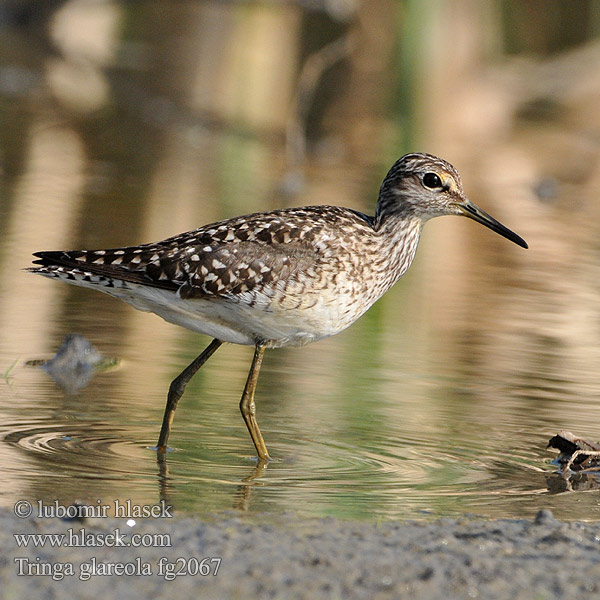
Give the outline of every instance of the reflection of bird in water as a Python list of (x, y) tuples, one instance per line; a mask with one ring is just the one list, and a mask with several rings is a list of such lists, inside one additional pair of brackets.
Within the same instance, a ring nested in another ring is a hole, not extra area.
[(448, 162), (427, 154), (408, 154), (395, 162), (382, 183), (374, 217), (344, 207), (316, 206), (252, 214), (218, 222), (156, 243), (107, 250), (39, 252), (32, 272), (102, 291), (128, 302), (137, 309), (154, 312), (166, 320), (214, 338), (207, 348), (171, 383), (157, 451), (164, 454), (176, 406), (189, 380), (223, 342), (252, 345), (256, 350), (239, 407), (261, 460), (270, 458), (256, 420), (254, 394), (265, 348), (302, 345), (339, 333), (355, 321), (406, 272), (413, 260), (423, 225), (430, 218), (445, 215), (466, 215), (526, 249), (528, 244), (466, 198), (458, 172)]
[(31, 366), (40, 366), (68, 393), (74, 393), (87, 386), (93, 375), (97, 371), (115, 364), (117, 360), (104, 358), (86, 338), (79, 334), (73, 333), (67, 335), (53, 358), (48, 360), (33, 360), (26, 363)]

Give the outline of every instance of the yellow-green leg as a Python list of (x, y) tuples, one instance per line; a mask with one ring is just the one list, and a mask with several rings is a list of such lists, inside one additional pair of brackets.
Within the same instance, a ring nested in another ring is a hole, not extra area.
[(270, 459), (264, 440), (259, 428), (256, 418), (256, 409), (254, 399), (255, 391), (265, 349), (265, 346), (257, 344), (248, 377), (240, 403), (240, 410), (244, 419), (260, 460), (266, 461)]
[(214, 339), (209, 345), (192, 363), (185, 368), (179, 376), (174, 379), (170, 385), (161, 429), (157, 445), (157, 451), (159, 455), (164, 455), (167, 449), (167, 444), (177, 404), (183, 393), (188, 382), (193, 376), (222, 344), (219, 339)]

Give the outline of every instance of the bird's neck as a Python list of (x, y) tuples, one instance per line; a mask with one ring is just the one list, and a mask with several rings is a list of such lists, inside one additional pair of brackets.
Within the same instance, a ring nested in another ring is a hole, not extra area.
[(393, 285), (409, 268), (414, 258), (424, 222), (419, 216), (410, 212), (389, 214), (375, 223), (375, 227), (380, 243), (380, 252), (387, 257), (390, 265), (389, 272), (389, 286)]

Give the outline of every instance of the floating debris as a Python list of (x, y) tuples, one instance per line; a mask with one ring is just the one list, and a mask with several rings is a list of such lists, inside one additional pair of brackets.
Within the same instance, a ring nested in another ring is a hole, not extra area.
[(95, 373), (112, 367), (118, 364), (118, 359), (105, 357), (93, 346), (89, 340), (80, 334), (73, 333), (67, 335), (54, 357), (48, 360), (39, 359), (27, 361), (27, 366), (40, 366), (49, 374), (56, 383), (68, 393), (74, 393), (87, 386)]
[(549, 440), (547, 447), (551, 447), (559, 450), (560, 454), (554, 462), (562, 467), (564, 473), (571, 471), (577, 472), (595, 470), (600, 470), (600, 443), (596, 442), (591, 442), (582, 438), (577, 437), (569, 431), (561, 431)]

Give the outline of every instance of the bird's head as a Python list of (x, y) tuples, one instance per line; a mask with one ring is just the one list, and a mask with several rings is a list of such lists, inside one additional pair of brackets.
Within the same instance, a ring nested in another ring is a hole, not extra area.
[(459, 173), (450, 163), (431, 155), (418, 153), (404, 155), (394, 164), (386, 176), (381, 186), (376, 217), (377, 222), (382, 222), (389, 214), (413, 215), (424, 221), (434, 217), (446, 215), (456, 215), (465, 216), (482, 224), (518, 245), (524, 248), (528, 247), (527, 243), (519, 236), (507, 228), (468, 199), (464, 192)]

